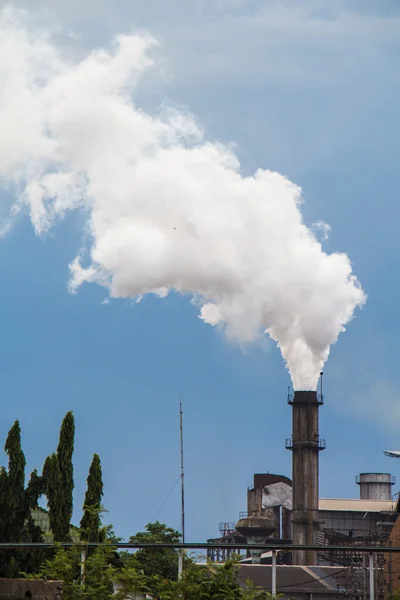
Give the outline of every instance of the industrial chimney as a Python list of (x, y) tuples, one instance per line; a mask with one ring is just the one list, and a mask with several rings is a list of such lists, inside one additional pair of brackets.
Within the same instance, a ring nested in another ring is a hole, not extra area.
[[(313, 391), (298, 391), (288, 396), (288, 402), (292, 407), (292, 437), (286, 440), (286, 448), (293, 452), (292, 467), (293, 504), (292, 509), (292, 539), (294, 545), (316, 545), (316, 532), (318, 524), (319, 476), (319, 452), (327, 447), (325, 441), (319, 438), (319, 406), (323, 404), (322, 387), (320, 393)], [(293, 564), (300, 565), (313, 565), (317, 564), (315, 551), (297, 550), (293, 552)]]
[(356, 478), (356, 482), (360, 487), (360, 499), (376, 500), (381, 501), (390, 501), (392, 498), (392, 487), (395, 482), (395, 478), (388, 473), (362, 473)]

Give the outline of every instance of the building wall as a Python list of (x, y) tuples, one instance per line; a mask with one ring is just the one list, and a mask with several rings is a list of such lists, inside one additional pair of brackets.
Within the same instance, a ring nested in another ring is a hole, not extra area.
[(0, 600), (27, 600), (27, 598), (31, 598), (31, 600), (62, 600), (62, 582), (56, 581), (51, 581), (47, 582), (39, 580), (15, 579), (4, 579), (0, 579)]
[(291, 540), (293, 535), (292, 530), (292, 511), (287, 509), (284, 506), (282, 509), (282, 535), (283, 539), (286, 539)]
[(256, 488), (248, 489), (247, 494), (247, 511), (249, 515), (262, 515), (262, 494), (263, 490), (261, 486)]
[[(386, 589), (387, 593), (394, 593), (400, 591), (400, 554), (394, 553), (385, 553), (384, 560), (385, 558), (385, 575)], [(399, 515), (391, 531), (388, 542), (388, 546), (399, 547), (400, 545), (400, 519)]]
[(377, 512), (340, 511), (321, 511), (319, 513), (320, 528), (335, 531), (351, 537), (357, 537), (361, 536), (365, 537), (374, 536), (379, 530), (380, 526), (379, 524), (387, 520), (388, 517), (383, 513)]

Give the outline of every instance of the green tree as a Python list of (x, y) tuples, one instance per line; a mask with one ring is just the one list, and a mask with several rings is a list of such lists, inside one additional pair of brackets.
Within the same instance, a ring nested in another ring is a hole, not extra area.
[(44, 488), (47, 499), (49, 512), (50, 525), (55, 541), (68, 541), (70, 538), (70, 527), (73, 509), (73, 491), (74, 487), (73, 470), (73, 465), (72, 461), (74, 449), (75, 427), (73, 412), (69, 411), (65, 416), (61, 426), (58, 446), (57, 451), (48, 457), (45, 462), (43, 470), (43, 476)]
[[(81, 570), (81, 549), (77, 546), (68, 549), (58, 548), (54, 557), (45, 561), (40, 570), (38, 578), (59, 579), (63, 580), (63, 600), (122, 600), (128, 597), (128, 593), (144, 592), (149, 590), (144, 575), (132, 566), (119, 569), (112, 565), (116, 550), (110, 544), (98, 548), (85, 560), (84, 571)], [(114, 595), (114, 587), (117, 583), (119, 588), (118, 593)]]
[(234, 559), (221, 565), (209, 564), (200, 566), (192, 561), (188, 561), (180, 581), (171, 581), (157, 576), (149, 579), (150, 594), (156, 600), (175, 600), (179, 598), (186, 600), (213, 599), (217, 600), (272, 600), (271, 593), (258, 589), (249, 582), (243, 590), (238, 582), (237, 571), (238, 565)]
[[(238, 582), (237, 573), (237, 563), (232, 561), (219, 565), (208, 564), (200, 566), (189, 560), (181, 581), (172, 581), (158, 575), (146, 577), (143, 573), (138, 562), (133, 556), (130, 566), (119, 568), (113, 566), (112, 561), (115, 549), (110, 544), (95, 550), (85, 563), (84, 577), (82, 577), (80, 566), (80, 547), (74, 547), (67, 550), (60, 548), (52, 559), (45, 562), (39, 576), (51, 579), (62, 579), (64, 583), (63, 590), (63, 600), (124, 600), (139, 593), (149, 593), (154, 600), (207, 600), (272, 600), (272, 595), (249, 584), (246, 589), (242, 589)], [(118, 586), (118, 592), (113, 595), (114, 586)]]
[(103, 494), (103, 486), (101, 462), (98, 454), (94, 454), (87, 480), (87, 489), (84, 502), (84, 513), (80, 523), (81, 533), (81, 539), (90, 542), (96, 542), (100, 541), (100, 534), (101, 520), (100, 516), (101, 506), (101, 501)]
[[(165, 548), (161, 549), (155, 548), (147, 548), (138, 550), (134, 555), (135, 560), (141, 568), (146, 576), (157, 576), (174, 581), (177, 580), (178, 572), (178, 551), (172, 548)], [(156, 522), (147, 524), (145, 532), (140, 532), (130, 538), (130, 543), (168, 543), (175, 544), (180, 542), (182, 536), (179, 532), (157, 521)], [(120, 558), (127, 559), (127, 553), (123, 553)]]
[(65, 416), (61, 426), (60, 432), (59, 443), (57, 449), (57, 456), (60, 474), (61, 483), (62, 487), (60, 513), (62, 515), (61, 530), (62, 537), (61, 541), (69, 539), (69, 533), (73, 510), (73, 491), (74, 487), (73, 466), (72, 458), (73, 458), (75, 434), (75, 425), (73, 413), (70, 410)]
[(18, 421), (16, 421), (10, 430), (7, 437), (4, 449), (8, 456), (8, 474), (4, 468), (2, 475), (4, 486), (4, 494), (3, 499), (8, 513), (7, 518), (4, 522), (4, 532), (6, 537), (11, 540), (16, 540), (19, 538), (26, 519), (25, 480), (25, 472), (26, 460), (21, 445), (21, 429)]
[[(26, 460), (21, 444), (21, 432), (20, 425), (17, 420), (9, 431), (5, 445), (5, 451), (8, 456), (8, 470), (1, 466), (0, 473), (0, 539), (5, 542), (19, 542), (42, 541), (40, 529), (34, 523), (30, 512), (37, 507), (37, 502), (42, 490), (42, 481), (35, 470), (32, 473), (27, 487), (25, 489), (25, 472)], [(36, 560), (33, 551), (19, 550), (11, 554), (4, 551), (0, 552), (0, 575), (12, 577), (17, 575), (21, 569), (32, 572), (38, 565), (37, 561), (44, 559), (38, 555)]]
[(46, 493), (49, 518), (51, 531), (55, 541), (65, 541), (64, 533), (64, 529), (62, 521), (63, 514), (61, 509), (62, 505), (62, 482), (57, 455), (54, 453), (46, 458), (43, 468), (43, 477), (45, 493)]

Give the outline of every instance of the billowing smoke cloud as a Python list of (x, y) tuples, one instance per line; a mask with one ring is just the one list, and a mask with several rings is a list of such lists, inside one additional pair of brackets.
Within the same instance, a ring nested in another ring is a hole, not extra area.
[(27, 206), (37, 234), (46, 231), (55, 220), (71, 209), (85, 210), (90, 241), (85, 259), (79, 256), (70, 265), (70, 290), (76, 290), (83, 282), (94, 282), (107, 288), (111, 297), (139, 298), (150, 293), (163, 297), (173, 290), (193, 296), (204, 322), (223, 327), (228, 337), (249, 342), (265, 331), (276, 341), (287, 364), (295, 389), (315, 389), (320, 371), (329, 354), (329, 348), (352, 317), (356, 307), (364, 303), (365, 297), (345, 254), (327, 254), (310, 228), (304, 224), (300, 210), (301, 190), (281, 174), (260, 169), (252, 177), (242, 177), (237, 157), (226, 145), (206, 142), (197, 121), (188, 114), (168, 109), (154, 117), (135, 107), (134, 93), (142, 75), (153, 65), (151, 58), (152, 38), (140, 36), (118, 36), (109, 50), (99, 50), (74, 63), (63, 59), (55, 46), (45, 36), (30, 32), (17, 14), (8, 10), (2, 13), (0, 36), (0, 176), (5, 184), (14, 186), (16, 195), (14, 212)]

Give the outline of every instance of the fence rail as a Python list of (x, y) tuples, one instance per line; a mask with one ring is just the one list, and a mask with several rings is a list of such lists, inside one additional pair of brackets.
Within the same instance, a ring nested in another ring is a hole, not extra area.
[[(171, 543), (114, 543), (72, 542), (50, 543), (29, 542), (13, 543), (0, 542), (0, 549), (8, 550), (28, 548), (49, 549), (79, 547), (89, 548), (104, 547), (110, 547), (118, 549), (168, 548), (183, 549), (208, 549), (212, 548), (221, 549), (228, 549), (233, 547), (232, 544), (199, 542), (181, 543), (169, 544)], [(289, 551), (296, 550), (311, 550), (324, 552), (329, 551), (342, 551), (358, 553), (366, 553), (370, 554), (377, 553), (400, 553), (400, 546), (385, 546), (323, 545), (300, 545), (279, 543), (265, 544), (240, 544), (234, 543), (235, 549), (252, 550), (258, 549), (266, 551), (270, 550), (274, 551), (281, 550)]]

